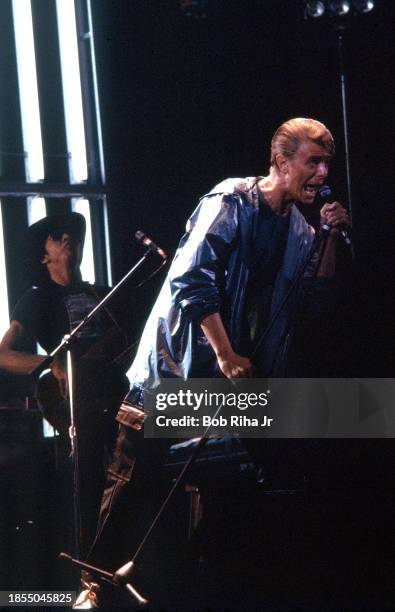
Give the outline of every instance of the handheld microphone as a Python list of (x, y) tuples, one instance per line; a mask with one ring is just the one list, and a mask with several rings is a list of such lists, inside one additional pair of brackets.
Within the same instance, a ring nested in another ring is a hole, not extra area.
[[(323, 201), (331, 203), (334, 199), (332, 195), (332, 191), (328, 185), (322, 185), (318, 191), (320, 196)], [(350, 237), (349, 232), (344, 228), (339, 228), (340, 233), (346, 245), (350, 247), (352, 246), (352, 241)], [(328, 224), (325, 224), (321, 227), (324, 231), (329, 233), (332, 227)]]
[(152, 241), (152, 239), (143, 232), (141, 230), (137, 230), (135, 234), (135, 239), (141, 243), (145, 246), (150, 250), (157, 254), (165, 260), (167, 260), (167, 256), (165, 252), (157, 245)]

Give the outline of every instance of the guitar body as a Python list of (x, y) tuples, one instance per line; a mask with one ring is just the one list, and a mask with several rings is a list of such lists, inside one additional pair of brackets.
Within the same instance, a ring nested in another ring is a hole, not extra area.
[[(132, 360), (132, 351), (130, 347), (125, 348), (126, 343), (124, 333), (118, 328), (111, 328), (89, 347), (87, 351), (74, 362), (74, 377), (76, 404), (77, 412), (92, 413), (92, 405), (100, 406), (101, 412), (106, 412), (109, 408), (106, 403), (116, 403), (117, 407), (128, 390), (129, 385), (124, 374)], [(70, 423), (70, 411), (68, 399), (63, 397), (60, 390), (59, 382), (50, 371), (46, 371), (40, 377), (37, 383), (35, 396), (39, 407), (45, 419), (61, 434), (67, 434)]]
[(49, 370), (41, 375), (37, 383), (35, 395), (38, 405), (45, 419), (61, 434), (67, 434), (68, 428), (70, 424), (69, 405), (68, 400), (63, 398), (60, 392), (59, 382)]

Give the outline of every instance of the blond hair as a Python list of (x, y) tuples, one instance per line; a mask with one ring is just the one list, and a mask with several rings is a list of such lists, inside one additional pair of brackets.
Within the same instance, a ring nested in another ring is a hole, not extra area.
[(324, 148), (330, 156), (334, 156), (335, 148), (334, 141), (331, 133), (324, 124), (314, 119), (308, 118), (295, 118), (287, 121), (280, 126), (274, 134), (271, 143), (271, 153), (270, 166), (276, 166), (276, 156), (280, 153), (285, 157), (291, 159), (294, 157), (300, 144), (305, 141), (310, 140), (318, 144)]

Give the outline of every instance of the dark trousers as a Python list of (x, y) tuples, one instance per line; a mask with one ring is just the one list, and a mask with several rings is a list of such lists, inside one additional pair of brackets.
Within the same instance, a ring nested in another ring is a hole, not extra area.
[(95, 539), (87, 557), (87, 562), (103, 567), (110, 571), (114, 571), (131, 558), (160, 505), (161, 499), (161, 469), (170, 444), (168, 440), (145, 439), (142, 429), (135, 429), (135, 414), (127, 414), (121, 409), (117, 417), (119, 424), (114, 451), (108, 467), (100, 508)]

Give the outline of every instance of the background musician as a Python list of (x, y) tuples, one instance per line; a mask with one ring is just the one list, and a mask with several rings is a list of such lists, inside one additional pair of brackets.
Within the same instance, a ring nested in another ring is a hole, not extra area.
[[(10, 325), (0, 343), (0, 369), (24, 376), (41, 364), (46, 357), (23, 350), (27, 341), (37, 342), (49, 353), (61, 342), (62, 338), (78, 324), (107, 292), (107, 288), (93, 285), (82, 281), (80, 269), (85, 235), (85, 221), (82, 215), (76, 212), (45, 217), (29, 227), (26, 235), (27, 259), (33, 285), (19, 300), (12, 314)], [(126, 336), (121, 325), (123, 313), (117, 308), (105, 308), (81, 330), (72, 348), (75, 365), (76, 405), (79, 451), (81, 506), (81, 552), (83, 557), (93, 537), (103, 487), (104, 469), (107, 458), (113, 447), (117, 428), (114, 415), (128, 386), (122, 367), (112, 360), (126, 345)], [(47, 420), (59, 431), (63, 445), (68, 446), (69, 410), (67, 400), (68, 395), (66, 370), (63, 357), (56, 357), (51, 364), (51, 375), (40, 380), (38, 388), (39, 404)]]

